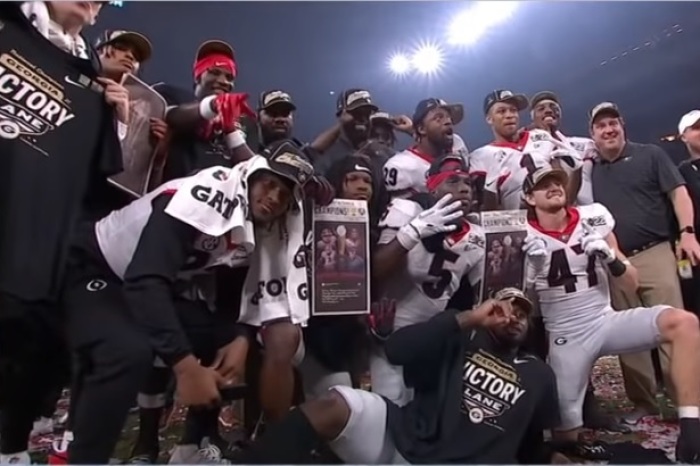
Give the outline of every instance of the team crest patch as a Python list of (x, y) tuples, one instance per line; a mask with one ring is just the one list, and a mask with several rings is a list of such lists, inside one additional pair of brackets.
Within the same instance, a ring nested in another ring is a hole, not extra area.
[(560, 346), (561, 346), (567, 343), (568, 340), (565, 338), (561, 337), (554, 339), (554, 344)]

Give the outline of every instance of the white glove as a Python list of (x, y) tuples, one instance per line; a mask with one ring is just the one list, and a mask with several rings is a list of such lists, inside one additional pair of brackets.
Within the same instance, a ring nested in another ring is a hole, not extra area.
[(548, 253), (546, 249), (546, 243), (544, 239), (535, 235), (528, 234), (523, 242), (522, 251), (526, 254), (527, 258), (534, 268), (537, 274), (542, 273), (544, 269)]
[(436, 202), (434, 206), (420, 213), (406, 225), (399, 229), (396, 236), (397, 241), (406, 249), (410, 250), (414, 247), (424, 238), (432, 236), (439, 233), (451, 232), (457, 229), (457, 225), (451, 223), (463, 216), (461, 209), (461, 202), (458, 201), (451, 203), (452, 198), (452, 194), (448, 194)]
[(581, 156), (575, 151), (561, 148), (556, 148), (558, 149), (553, 150), (550, 155), (552, 160), (558, 160), (561, 162), (561, 166), (563, 170), (570, 174), (574, 171), (580, 168), (583, 164)]
[(603, 263), (608, 264), (616, 259), (616, 256), (614, 251), (603, 237), (589, 225), (585, 222), (581, 224), (584, 231), (584, 235), (581, 242), (581, 245), (586, 255), (600, 258)]

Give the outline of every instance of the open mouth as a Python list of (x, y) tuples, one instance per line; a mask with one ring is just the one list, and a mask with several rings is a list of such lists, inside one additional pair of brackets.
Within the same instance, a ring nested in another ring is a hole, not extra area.
[(553, 192), (548, 192), (546, 197), (549, 199), (556, 197), (561, 197), (563, 196), (563, 192), (561, 191), (551, 191)]

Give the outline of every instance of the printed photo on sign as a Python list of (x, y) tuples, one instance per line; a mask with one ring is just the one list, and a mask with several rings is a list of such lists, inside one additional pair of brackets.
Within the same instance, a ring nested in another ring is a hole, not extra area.
[(498, 291), (507, 287), (512, 287), (523, 290), (524, 286), (525, 268), (525, 255), (522, 250), (523, 243), (527, 235), (526, 229), (527, 219), (525, 210), (517, 210), (513, 211), (505, 211), (483, 212), (480, 217), (485, 233), (485, 247), (486, 253), (482, 285), (480, 296), (481, 301), (489, 299)]
[(150, 118), (156, 118), (163, 119), (165, 115), (166, 103), (162, 97), (148, 85), (132, 75), (128, 75), (123, 85), (129, 92), (129, 120), (128, 131), (125, 138), (121, 142), (122, 147), (124, 171), (110, 179), (114, 184), (125, 191), (137, 197), (141, 197), (147, 192), (155, 163), (165, 163), (156, 159), (156, 146), (150, 130)]
[(366, 201), (336, 200), (326, 207), (317, 206), (314, 211), (313, 226), (312, 260), (312, 285), (313, 289), (312, 314), (317, 315), (361, 314), (369, 312), (370, 291), (369, 278), (369, 219)]

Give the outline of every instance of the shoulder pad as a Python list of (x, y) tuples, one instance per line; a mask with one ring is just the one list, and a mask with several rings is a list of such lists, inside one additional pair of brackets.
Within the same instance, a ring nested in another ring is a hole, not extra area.
[(614, 230), (615, 225), (615, 221), (611, 213), (606, 207), (599, 203), (594, 203), (587, 205), (578, 207), (582, 222), (585, 222), (603, 236), (606, 236)]
[(386, 190), (390, 192), (401, 191), (414, 188), (425, 185), (427, 169), (416, 163), (416, 156), (407, 151), (402, 151), (389, 158), (384, 165), (383, 172)]
[(387, 228), (398, 229), (409, 223), (412, 220), (423, 210), (420, 205), (413, 201), (406, 199), (394, 199), (388, 206), (384, 215), (380, 220), (378, 224), (379, 228)]

